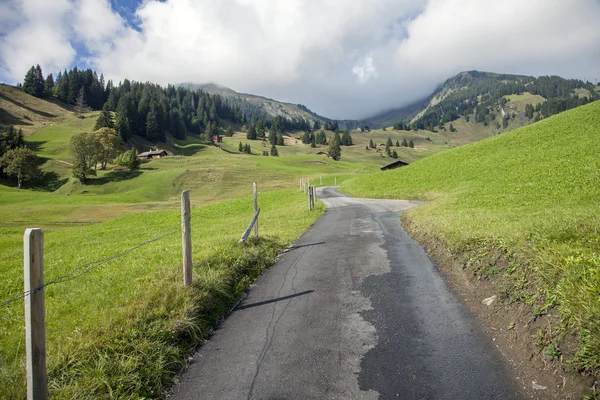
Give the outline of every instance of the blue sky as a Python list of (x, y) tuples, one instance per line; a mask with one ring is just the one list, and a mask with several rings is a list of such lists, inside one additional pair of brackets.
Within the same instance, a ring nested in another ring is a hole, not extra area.
[(495, 72), (534, 75), (555, 75), (592, 80), (600, 79), (600, 1), (595, 0), (434, 0), (35, 0), (0, 0), (0, 81), (14, 84), (22, 79), (28, 68), (39, 63), (46, 74), (74, 66), (94, 69), (117, 82), (125, 78), (162, 84), (187, 82), (220, 84), (241, 92), (253, 93), (285, 101), (304, 104), (318, 113), (334, 118), (359, 118), (406, 104), (426, 96), (441, 82), (461, 71), (474, 69)]

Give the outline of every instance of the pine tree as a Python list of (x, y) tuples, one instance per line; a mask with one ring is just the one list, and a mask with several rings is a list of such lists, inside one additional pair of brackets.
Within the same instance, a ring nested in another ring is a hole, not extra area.
[(452, 123), (450, 123), (449, 128), (450, 132), (456, 132), (456, 130)]
[(406, 147), (408, 147), (408, 143), (406, 139), (407, 138), (403, 138), (403, 140), (401, 144), (401, 146)]
[(257, 139), (257, 135), (255, 127), (252, 125), (251, 124), (248, 128), (247, 137), (248, 140), (255, 140)]
[(371, 148), (375, 149), (376, 147), (375, 143), (374, 143), (373, 139), (370, 139), (369, 146)]
[(393, 145), (393, 141), (392, 143), (391, 137), (388, 137), (386, 144), (386, 148), (387, 147), (391, 148)]
[(75, 102), (75, 107), (77, 114), (81, 115), (84, 113), (87, 108), (87, 104), (85, 98), (85, 94), (84, 87), (82, 86)]
[(271, 147), (270, 154), (272, 156), (279, 156), (278, 153), (278, 151), (276, 145), (273, 144)]
[(409, 145), (410, 148), (414, 148), (415, 145), (414, 144), (413, 140), (410, 140)]
[(51, 72), (47, 77), (45, 81), (44, 88), (44, 97), (49, 98), (53, 97), (53, 91), (55, 83), (54, 82), (53, 74)]
[(113, 121), (112, 122), (112, 117), (107, 105), (106, 103), (103, 107), (101, 112), (94, 126), (93, 130), (96, 131), (102, 128), (109, 128), (114, 129), (115, 125)]
[(244, 148), (241, 141), (239, 143), (238, 150), (241, 154), (244, 150)]
[(393, 150), (392, 154), (392, 158), (396, 159), (398, 158), (398, 154), (397, 154), (396, 150)]
[(346, 130), (343, 135), (341, 140), (341, 144), (345, 146), (352, 146), (353, 144), (352, 138), (348, 130)]
[(388, 141), (386, 144), (385, 148), (385, 152), (387, 156), (391, 156), (392, 152), (391, 154), (391, 149), (390, 144), (391, 140), (389, 138)]
[(400, 144), (398, 140), (396, 141), (396, 145), (394, 146), (399, 147), (400, 147)]
[(157, 113), (155, 109), (153, 109), (146, 115), (146, 138), (151, 141), (156, 141), (160, 139), (160, 130)]
[(232, 137), (234, 134), (234, 132), (230, 124), (227, 129), (225, 135), (227, 137)]
[(29, 69), (25, 76), (23, 84), (23, 91), (29, 94), (39, 98), (43, 97), (44, 93), (44, 80), (41, 68), (39, 64), (34, 67), (33, 66)]
[(311, 142), (311, 134), (307, 131), (305, 131), (302, 137), (302, 143), (305, 144), (310, 144)]
[(284, 146), (284, 138), (282, 134), (280, 132), (277, 136), (277, 140), (276, 145), (283, 146)]
[(339, 135), (336, 134), (331, 141), (329, 147), (329, 151), (328, 151), (330, 156), (333, 160), (337, 161), (341, 159), (341, 150), (339, 138)]

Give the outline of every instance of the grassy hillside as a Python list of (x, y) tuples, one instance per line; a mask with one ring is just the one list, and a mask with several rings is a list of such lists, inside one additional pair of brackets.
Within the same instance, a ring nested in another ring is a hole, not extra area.
[[(531, 305), (535, 317), (556, 309), (560, 311), (561, 319), (556, 326), (541, 332), (546, 339), (539, 343), (552, 357), (568, 359), (578, 369), (598, 375), (600, 368), (600, 260), (598, 228), (600, 221), (600, 102), (595, 102), (512, 132), (429, 157), (401, 169), (357, 178), (344, 183), (342, 190), (356, 196), (387, 198), (415, 198), (428, 200), (427, 204), (405, 213), (406, 222), (417, 236), (434, 238), (441, 241), (456, 257), (465, 254), (465, 265), (481, 278), (493, 277), (503, 298), (508, 302), (521, 301)], [(568, 332), (575, 332), (579, 340), (575, 350), (570, 351), (564, 341)], [(493, 258), (500, 252), (506, 263)]]
[(44, 126), (63, 123), (67, 117), (71, 115), (70, 107), (57, 101), (49, 101), (36, 98), (25, 93), (22, 90), (10, 85), (0, 84), (0, 125), (13, 125), (18, 129), (22, 129), (24, 134), (28, 135)]

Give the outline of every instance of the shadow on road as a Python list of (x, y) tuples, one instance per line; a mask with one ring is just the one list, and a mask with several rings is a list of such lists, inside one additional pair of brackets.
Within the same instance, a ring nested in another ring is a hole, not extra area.
[(256, 307), (268, 304), (285, 300), (305, 295), (314, 292), (314, 290), (308, 290), (302, 292), (290, 295), (277, 298), (265, 301), (250, 304), (238, 306), (235, 310), (239, 310)]

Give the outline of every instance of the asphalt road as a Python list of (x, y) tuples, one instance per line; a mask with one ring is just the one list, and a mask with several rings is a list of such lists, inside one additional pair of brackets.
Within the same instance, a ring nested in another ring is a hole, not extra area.
[(400, 225), (399, 213), (416, 205), (407, 201), (355, 199), (340, 194), (332, 188), (319, 189), (319, 196), (328, 206), (327, 212), (278, 261), (258, 279), (246, 298), (224, 322), (209, 341), (195, 355), (192, 363), (173, 392), (173, 399), (503, 399), (516, 399), (521, 397), (501, 355), (476, 319), (452, 292), (419, 245), (409, 237)]

